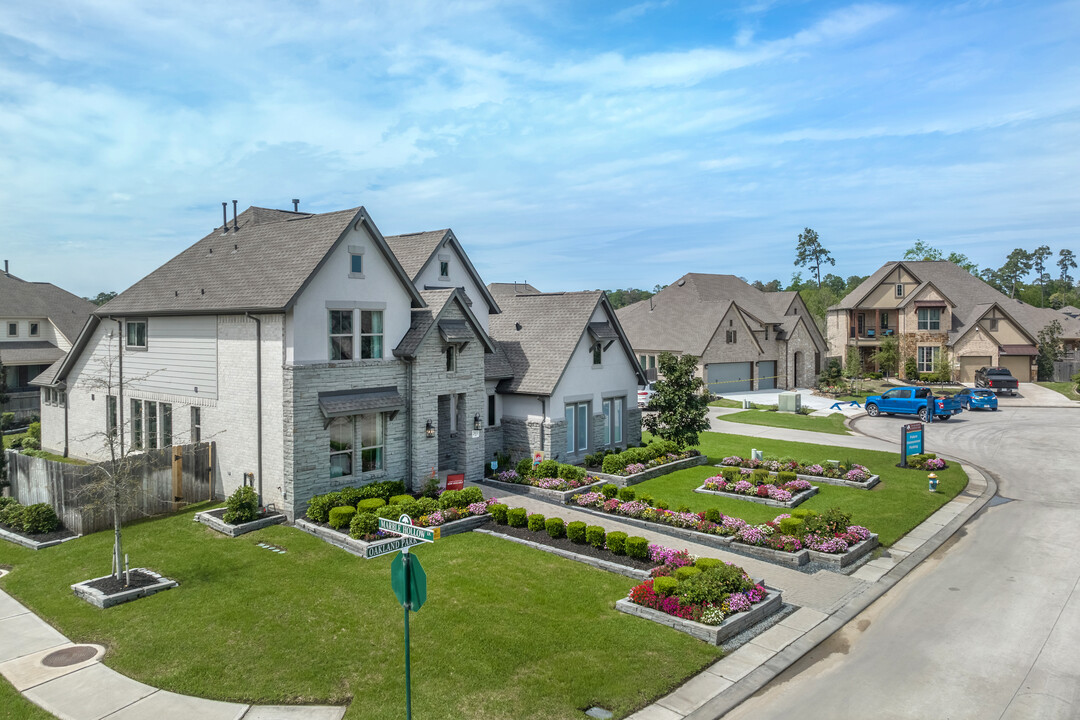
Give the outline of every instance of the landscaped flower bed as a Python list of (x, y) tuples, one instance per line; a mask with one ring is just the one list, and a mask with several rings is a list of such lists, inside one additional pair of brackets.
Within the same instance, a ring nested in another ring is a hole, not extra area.
[(40, 503), (28, 506), (24, 506), (11, 497), (0, 497), (0, 538), (7, 540), (31, 549), (41, 549), (80, 537), (63, 528), (52, 506), (47, 503)]
[(269, 511), (259, 507), (257, 495), (252, 487), (244, 485), (238, 488), (226, 501), (226, 507), (197, 513), (193, 519), (220, 533), (234, 537), (275, 524), (285, 522), (287, 518), (282, 513)]
[(912, 469), (924, 471), (937, 471), (947, 469), (948, 465), (944, 459), (938, 458), (934, 453), (924, 453), (926, 454), (911, 455), (907, 456), (908, 469)]
[(601, 469), (602, 472), (592, 472), (597, 479), (616, 482), (621, 486), (627, 486), (680, 469), (704, 463), (708, 460), (696, 449), (680, 450), (674, 442), (662, 440), (655, 440), (649, 444), (617, 453), (604, 450), (586, 457), (586, 467)]
[(879, 476), (871, 473), (868, 468), (860, 464), (844, 462), (833, 464), (803, 463), (793, 459), (772, 459), (758, 460), (736, 456), (724, 457), (718, 466), (728, 468), (738, 468), (745, 471), (746, 476), (756, 470), (766, 471), (771, 474), (794, 473), (797, 479), (867, 489), (876, 485), (880, 480)]
[(506, 491), (535, 496), (563, 504), (574, 494), (602, 482), (600, 479), (586, 475), (583, 470), (574, 466), (563, 466), (579, 472), (580, 476), (560, 468), (560, 472), (571, 477), (558, 477), (536, 476), (532, 474), (521, 475), (514, 469), (505, 470), (489, 478), (484, 478), (480, 482)]
[(747, 469), (726, 468), (721, 474), (706, 479), (701, 487), (696, 488), (695, 492), (711, 494), (733, 496), (759, 503), (789, 508), (793, 508), (817, 493), (818, 489), (807, 480), (798, 478), (794, 472), (782, 472), (774, 476), (763, 470), (752, 471)]

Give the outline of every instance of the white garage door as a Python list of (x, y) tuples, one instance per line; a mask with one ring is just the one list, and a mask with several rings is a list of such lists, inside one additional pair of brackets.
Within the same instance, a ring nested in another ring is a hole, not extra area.
[(734, 392), (748, 391), (752, 390), (752, 363), (747, 361), (742, 363), (714, 363), (706, 366), (706, 380), (709, 392), (713, 394), (722, 394)]
[(966, 356), (960, 358), (960, 381), (967, 383), (974, 383), (974, 375), (976, 371), (982, 367), (992, 365), (992, 356)]
[(1000, 366), (1008, 368), (1013, 376), (1021, 383), (1031, 382), (1031, 372), (1030, 368), (1031, 360), (1030, 356), (999, 356)]
[(776, 361), (759, 361), (757, 365), (758, 389), (776, 389)]

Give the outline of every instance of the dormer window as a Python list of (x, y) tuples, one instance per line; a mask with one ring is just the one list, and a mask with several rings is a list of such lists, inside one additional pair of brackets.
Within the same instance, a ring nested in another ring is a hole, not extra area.
[(440, 272), (439, 270), (440, 279), (449, 279), (449, 261), (445, 260), (440, 260), (439, 264)]
[(39, 337), (39, 323), (35, 322), (29, 322), (29, 337)]
[(897, 283), (895, 286), (895, 297), (900, 298), (904, 296), (904, 285), (901, 283)]
[(7, 325), (7, 337), (16, 337), (18, 334), (18, 322), (9, 322)]
[(127, 333), (127, 349), (147, 349), (147, 320), (129, 320), (126, 325)]

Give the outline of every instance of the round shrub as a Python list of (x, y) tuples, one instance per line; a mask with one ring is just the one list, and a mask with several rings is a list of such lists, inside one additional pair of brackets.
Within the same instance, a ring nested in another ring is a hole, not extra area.
[(507, 513), (507, 521), (509, 526), (514, 527), (527, 527), (527, 511), (523, 508), (510, 508)]
[(27, 436), (36, 440), (40, 443), (41, 437), (41, 422), (33, 422), (29, 424), (27, 431)]
[(387, 504), (394, 505), (406, 505), (409, 503), (414, 502), (414, 498), (410, 495), (406, 494), (393, 495)]
[(568, 539), (572, 542), (580, 544), (584, 544), (586, 540), (586, 523), (581, 521), (575, 521), (567, 524), (566, 531)]
[(802, 536), (805, 530), (805, 523), (803, 519), (794, 517), (789, 517), (781, 520), (779, 524), (779, 530), (781, 535), (789, 535), (798, 537)]
[(479, 487), (471, 486), (460, 491), (464, 504), (460, 507), (465, 507), (471, 504), (483, 502), (484, 498), (482, 490)]
[(601, 488), (601, 492), (605, 498), (610, 499), (615, 498), (618, 493), (618, 486), (613, 483), (606, 483)]
[(724, 468), (721, 470), (721, 474), (725, 481), (729, 483), (734, 482), (738, 479), (739, 475), (738, 469), (732, 468)]
[(21, 529), (22, 525), (22, 517), (25, 507), (16, 501), (13, 501), (0, 509), (0, 522), (17, 530)]
[(812, 510), (804, 508), (798, 508), (790, 511), (790, 515), (795, 518), (807, 519), (817, 514)]
[(648, 542), (645, 538), (637, 536), (631, 536), (626, 539), (625, 543), (626, 553), (629, 557), (641, 560), (648, 560)]
[(377, 532), (378, 528), (378, 518), (374, 513), (367, 512), (363, 513), (358, 513), (354, 515), (350, 524), (349, 533), (350, 537), (357, 539), (362, 539)]
[(359, 512), (373, 512), (382, 507), (387, 506), (387, 504), (382, 498), (368, 498), (358, 502), (356, 509)]
[(516, 466), (515, 469), (518, 475), (523, 478), (526, 478), (532, 475), (532, 459), (527, 457), (519, 461)]
[(656, 501), (654, 507), (664, 510), (668, 510), (670, 506), (667, 501), (661, 499)]
[(586, 529), (586, 542), (590, 545), (598, 549), (602, 549), (605, 547), (606, 539), (606, 533), (603, 527), (599, 526), (588, 526)]
[(625, 545), (628, 538), (626, 532), (616, 531), (607, 534), (606, 542), (608, 548), (613, 554), (620, 555), (626, 554), (626, 550)]
[(619, 490), (618, 494), (618, 498), (623, 501), (626, 502), (635, 500), (636, 494), (632, 488), (624, 487)]
[(548, 459), (541, 462), (532, 473), (535, 478), (551, 478), (558, 477), (559, 468), (559, 464), (557, 461)]
[(497, 524), (503, 525), (507, 524), (507, 513), (509, 508), (506, 504), (500, 503), (489, 506), (489, 513)]
[(678, 506), (677, 512), (682, 513), (690, 513), (691, 509), (689, 505), (683, 504)]
[(52, 532), (59, 526), (59, 519), (49, 503), (37, 503), (24, 508), (21, 519), (23, 531), (28, 534), (40, 534)]
[(438, 501), (441, 509), (447, 509), (453, 507), (459, 508), (464, 507), (468, 504), (464, 498), (463, 491), (455, 490), (448, 490), (439, 495)]
[(718, 508), (708, 508), (705, 512), (705, 519), (710, 522), (717, 523), (721, 522), (722, 514)]
[(342, 505), (357, 507), (360, 501), (372, 497), (369, 491), (349, 486), (341, 489), (339, 492), (342, 501)]
[(703, 571), (713, 568), (721, 566), (723, 563), (720, 559), (705, 557), (700, 557), (695, 562), (695, 566)]
[(545, 515), (538, 513), (528, 515), (527, 520), (527, 526), (530, 531), (535, 532), (539, 532), (545, 529)]
[(780, 471), (777, 476), (780, 484), (785, 484), (789, 482), (793, 481), (797, 479), (797, 473), (790, 471)]
[(226, 500), (226, 510), (223, 516), (224, 523), (235, 524), (254, 521), (258, 518), (258, 498), (254, 488), (245, 485), (240, 487)]
[(686, 580), (702, 572), (702, 568), (694, 566), (686, 566), (675, 569), (674, 576), (678, 581)]
[(350, 526), (352, 519), (357, 514), (357, 509), (349, 506), (339, 506), (331, 509), (329, 513), (329, 525), (335, 529), (340, 529)]
[(629, 463), (624, 457), (623, 453), (614, 453), (605, 456), (602, 462), (602, 471), (607, 474), (615, 474), (623, 471)]
[(321, 495), (314, 496), (309, 502), (308, 508), (306, 513), (308, 518), (315, 522), (324, 523), (328, 521), (329, 512), (331, 508), (345, 505), (340, 492), (332, 492)]
[(752, 482), (756, 485), (764, 483), (769, 477), (769, 471), (762, 469), (756, 469), (752, 471)]
[(545, 523), (545, 528), (549, 536), (554, 539), (562, 538), (566, 536), (566, 528), (564, 522), (561, 518), (548, 518)]
[(653, 496), (643, 493), (637, 497), (638, 501), (646, 505), (653, 506), (654, 500)]
[(373, 511), (377, 517), (396, 521), (400, 515), (400, 508), (397, 506), (386, 505), (384, 504)]
[(668, 597), (674, 594), (678, 586), (678, 581), (674, 577), (666, 576), (662, 576), (654, 579), (653, 584), (653, 588), (657, 595), (664, 597)]

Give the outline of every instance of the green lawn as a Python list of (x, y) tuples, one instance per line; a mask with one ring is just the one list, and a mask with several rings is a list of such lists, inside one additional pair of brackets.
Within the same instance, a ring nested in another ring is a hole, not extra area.
[(4, 435), (2, 440), (4, 449), (11, 448), (11, 443), (17, 438), (21, 438), (25, 437), (28, 433), (18, 433), (14, 434), (10, 434)]
[(4, 678), (0, 675), (0, 706), (3, 710), (2, 717), (6, 720), (55, 720), (55, 716), (45, 711), (24, 697)]
[[(46, 459), (70, 464), (83, 465), (87, 464), (85, 461), (72, 458), (66, 458), (61, 455), (49, 452), (45, 452), (40, 456)], [(28, 433), (19, 433), (3, 436), (3, 447), (6, 449), (11, 447), (11, 443), (17, 438), (24, 438)]]
[[(0, 585), (75, 641), (100, 643), (108, 647), (105, 663), (132, 678), (171, 691), (230, 701), (261, 703), (343, 703), (352, 701), (346, 718), (400, 718), (403, 714), (403, 612), (389, 588), (390, 555), (366, 562), (293, 528), (276, 526), (232, 540), (192, 522), (192, 513), (203, 505), (174, 516), (133, 524), (123, 531), (133, 565), (145, 565), (181, 582), (179, 588), (103, 611), (74, 598), (68, 585), (108, 572), (112, 533), (100, 532), (38, 553), (0, 542), (0, 562), (15, 567)], [(634, 585), (632, 580), (489, 536), (469, 532), (414, 549), (428, 577), (428, 603), (411, 617), (413, 702), (417, 717), (460, 718), (573, 718), (595, 703), (622, 717), (666, 693), (721, 656), (720, 650), (663, 626), (616, 612), (612, 605)], [(284, 556), (255, 547), (260, 539), (288, 549)]]
[(898, 453), (861, 450), (706, 432), (701, 434), (700, 450), (708, 455), (711, 464), (682, 470), (635, 485), (634, 490), (668, 502), (673, 510), (685, 504), (698, 513), (714, 506), (726, 515), (736, 516), (753, 523), (769, 521), (783, 510), (762, 504), (692, 492), (707, 478), (720, 473), (720, 469), (710, 466), (728, 455), (749, 456), (752, 448), (762, 450), (766, 457), (792, 457), (803, 461), (850, 460), (865, 465), (874, 473), (881, 475), (882, 482), (870, 490), (819, 484), (819, 493), (799, 506), (818, 511), (837, 506), (851, 513), (853, 522), (878, 533), (881, 544), (890, 545), (963, 490), (967, 482), (966, 473), (954, 462), (946, 470), (938, 472), (939, 488), (935, 494), (927, 490), (927, 473), (897, 468)]
[(844, 415), (840, 413), (835, 413), (831, 415), (814, 417), (791, 413), (782, 413), (770, 411), (749, 410), (739, 413), (720, 416), (720, 420), (755, 425), (803, 430), (842, 435), (847, 435), (851, 434), (844, 425)]
[(733, 400), (725, 398), (719, 398), (710, 402), (709, 405), (715, 407), (738, 408), (742, 407), (741, 401)]
[(1077, 384), (1070, 382), (1054, 382), (1044, 381), (1036, 383), (1037, 385), (1048, 388), (1057, 392), (1072, 400), (1080, 401), (1080, 393), (1077, 393)]

